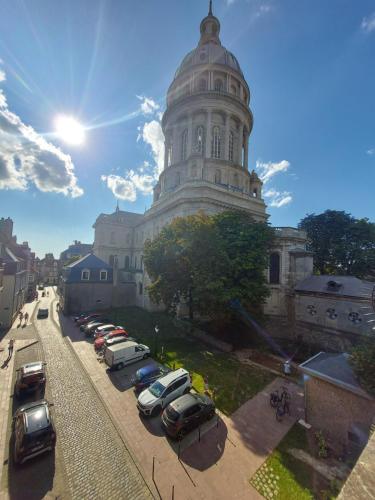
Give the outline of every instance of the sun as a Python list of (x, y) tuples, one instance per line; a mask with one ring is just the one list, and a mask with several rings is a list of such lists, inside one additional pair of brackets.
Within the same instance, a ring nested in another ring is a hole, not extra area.
[(72, 145), (78, 145), (82, 144), (85, 140), (85, 130), (84, 126), (79, 123), (76, 119), (70, 116), (62, 115), (58, 115), (55, 119), (55, 130), (58, 137), (65, 142)]

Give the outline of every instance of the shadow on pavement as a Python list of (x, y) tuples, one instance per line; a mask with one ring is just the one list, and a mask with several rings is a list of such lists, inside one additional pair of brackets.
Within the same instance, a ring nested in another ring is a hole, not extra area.
[(161, 422), (161, 415), (159, 415), (155, 417), (146, 417), (139, 414), (139, 417), (146, 430), (155, 436), (164, 437), (165, 433), (162, 427)]

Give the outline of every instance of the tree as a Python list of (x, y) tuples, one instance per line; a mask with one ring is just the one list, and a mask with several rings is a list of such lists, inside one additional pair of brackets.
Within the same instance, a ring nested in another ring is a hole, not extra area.
[(375, 276), (375, 225), (366, 218), (358, 219), (343, 211), (326, 210), (323, 214), (309, 214), (299, 222), (299, 228), (307, 231), (308, 241), (308, 247), (314, 254), (314, 264), (315, 272), (319, 274), (331, 274), (352, 275), (361, 278)]
[(375, 397), (375, 339), (367, 336), (359, 345), (352, 349), (349, 361), (360, 383), (367, 392)]
[(146, 269), (151, 279), (149, 290), (152, 300), (158, 303), (163, 302), (171, 312), (181, 300), (188, 302), (191, 319), (195, 310), (203, 314), (220, 315), (228, 314), (231, 300), (238, 299), (246, 306), (256, 309), (265, 299), (268, 294), (266, 283), (265, 272), (268, 262), (268, 252), (273, 236), (273, 230), (265, 223), (257, 223), (247, 214), (239, 212), (223, 212), (214, 216), (209, 216), (202, 213), (186, 217), (177, 218), (162, 230), (158, 237), (146, 243), (144, 259)]

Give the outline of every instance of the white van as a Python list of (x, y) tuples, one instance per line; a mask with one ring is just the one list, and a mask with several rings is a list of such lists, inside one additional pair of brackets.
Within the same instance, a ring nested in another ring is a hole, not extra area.
[(147, 346), (140, 344), (136, 342), (129, 341), (124, 343), (116, 344), (107, 348), (105, 351), (104, 359), (109, 368), (114, 369), (120, 370), (126, 365), (140, 360), (145, 359), (150, 356), (150, 350)]

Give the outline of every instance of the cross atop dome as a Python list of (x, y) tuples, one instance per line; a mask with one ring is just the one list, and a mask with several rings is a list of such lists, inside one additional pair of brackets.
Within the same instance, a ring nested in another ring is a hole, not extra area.
[(209, 5), (209, 10), (208, 14), (202, 21), (200, 27), (201, 39), (200, 37), (199, 45), (203, 45), (209, 43), (213, 43), (217, 45), (222, 45), (219, 37), (220, 29), (220, 23), (218, 19), (213, 15), (212, 8), (212, 0), (210, 0)]

